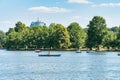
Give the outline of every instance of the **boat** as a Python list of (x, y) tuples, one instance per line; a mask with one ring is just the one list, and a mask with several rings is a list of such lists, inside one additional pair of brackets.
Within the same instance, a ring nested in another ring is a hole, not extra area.
[(37, 56), (42, 57), (60, 57), (62, 55), (60, 54), (50, 54), (50, 50), (48, 53), (49, 54), (40, 54)]
[(76, 53), (83, 53), (80, 51), (76, 51)]
[(36, 53), (40, 53), (40, 50), (35, 50)]
[(117, 55), (120, 56), (120, 54)]
[(60, 54), (49, 54), (51, 55), (47, 54), (40, 54), (37, 56), (42, 57), (60, 57), (62, 55)]
[(86, 53), (95, 53), (95, 51), (86, 51)]
[(76, 53), (81, 53), (81, 51), (79, 47), (76, 51)]

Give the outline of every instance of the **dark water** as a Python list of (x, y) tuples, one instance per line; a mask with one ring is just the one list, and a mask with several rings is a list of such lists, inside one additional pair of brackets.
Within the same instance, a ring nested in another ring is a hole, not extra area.
[[(77, 53), (68, 51), (60, 52), (55, 51), (50, 53), (61, 54), (63, 55), (60, 57), (38, 57), (38, 53), (37, 55), (34, 51), (12, 51), (0, 50), (0, 80), (120, 80), (120, 56), (118, 56), (116, 55), (120, 52), (108, 52), (90, 53), (83, 52), (81, 53)], [(48, 52), (42, 52), (42, 54), (46, 53)]]

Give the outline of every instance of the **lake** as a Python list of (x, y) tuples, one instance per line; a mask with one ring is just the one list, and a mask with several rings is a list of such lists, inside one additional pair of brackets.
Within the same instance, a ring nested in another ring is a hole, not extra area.
[[(105, 52), (91, 53), (87, 53), (84, 51), (81, 53), (75, 53), (75, 51), (53, 51), (50, 53), (55, 54), (63, 54), (59, 57), (38, 57), (38, 54), (33, 51), (12, 51), (0, 50), (0, 80), (120, 80), (120, 56), (118, 56), (116, 55), (120, 52)], [(41, 54), (45, 54), (48, 52), (41, 52)]]

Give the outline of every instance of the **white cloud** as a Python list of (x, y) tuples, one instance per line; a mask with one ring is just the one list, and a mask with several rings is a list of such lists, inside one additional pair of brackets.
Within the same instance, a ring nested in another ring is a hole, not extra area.
[(93, 3), (87, 0), (68, 0), (69, 3), (82, 3), (86, 4)]
[(120, 3), (103, 3), (99, 4), (95, 4), (91, 6), (93, 7), (120, 7)]
[(37, 7), (32, 7), (28, 9), (29, 11), (38, 13), (42, 12), (43, 13), (58, 13), (69, 12), (70, 10), (64, 8), (54, 7), (48, 7), (44, 6), (41, 6)]

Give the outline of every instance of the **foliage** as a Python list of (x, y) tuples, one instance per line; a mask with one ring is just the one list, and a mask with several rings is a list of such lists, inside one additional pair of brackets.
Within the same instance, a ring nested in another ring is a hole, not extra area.
[(114, 47), (115, 43), (114, 43), (117, 37), (115, 33), (112, 31), (107, 31), (107, 33), (104, 38), (103, 41), (103, 45), (109, 49), (111, 48), (109, 47)]
[(4, 44), (5, 42), (4, 46), (8, 49), (29, 49), (44, 48), (52, 48), (50, 47), (57, 48), (68, 48), (70, 46), (70, 42), (69, 38), (70, 38), (67, 30), (63, 25), (59, 24), (51, 25), (50, 28), (49, 28), (45, 26), (38, 26), (30, 28), (26, 26), (26, 25), (21, 22), (17, 22), (15, 28), (10, 28), (8, 32), (6, 33), (7, 35), (5, 39), (4, 40)]
[(1, 49), (4, 45), (4, 42), (3, 41), (6, 36), (6, 34), (2, 31), (0, 29), (0, 47)]
[[(60, 24), (56, 24), (55, 26), (50, 28), (50, 30), (52, 30), (53, 31), (50, 37), (52, 38), (52, 44), (51, 47), (53, 47), (53, 48), (60, 48), (61, 49), (61, 48), (68, 48), (70, 46), (71, 43), (70, 43), (70, 37), (67, 30), (63, 25)], [(51, 28), (53, 28), (51, 29)], [(52, 29), (53, 29), (53, 30)]]
[(109, 29), (112, 31), (118, 33), (119, 32), (119, 28), (120, 27), (116, 26)]
[(104, 38), (104, 37), (106, 34), (107, 29), (106, 26), (106, 22), (104, 18), (99, 16), (94, 16), (92, 20), (89, 22), (87, 34), (88, 36), (87, 40), (86, 45), (88, 48), (98, 47), (98, 49), (101, 44), (102, 46), (102, 42)]
[(83, 46), (85, 42), (86, 35), (84, 31), (79, 25), (78, 23), (74, 22), (70, 24), (67, 29), (69, 33), (70, 37), (70, 40), (72, 44), (71, 47), (76, 48), (78, 48)]
[(45, 26), (39, 26), (31, 27), (31, 28), (27, 26), (23, 23), (19, 21), (19, 22), (16, 23), (14, 28), (10, 28), (8, 32), (6, 32), (6, 34), (2, 31), (0, 31), (0, 45), (1, 49), (3, 46), (4, 48), (13, 50), (20, 49), (34, 49), (38, 48), (47, 49), (59, 49), (76, 48), (84, 47), (91, 48), (89, 49), (95, 48), (99, 49), (100, 46), (107, 47), (108, 49), (112, 48), (116, 49), (120, 49), (120, 27), (114, 26), (116, 27), (108, 28), (106, 26), (106, 22), (104, 18), (100, 16), (94, 16), (92, 20), (89, 23), (87, 28), (82, 29), (80, 25), (76, 22), (71, 23), (67, 28), (61, 24), (59, 24), (51, 23), (49, 27)]
[(120, 48), (120, 27), (119, 25), (118, 30), (116, 42), (116, 48), (117, 46), (119, 50)]

